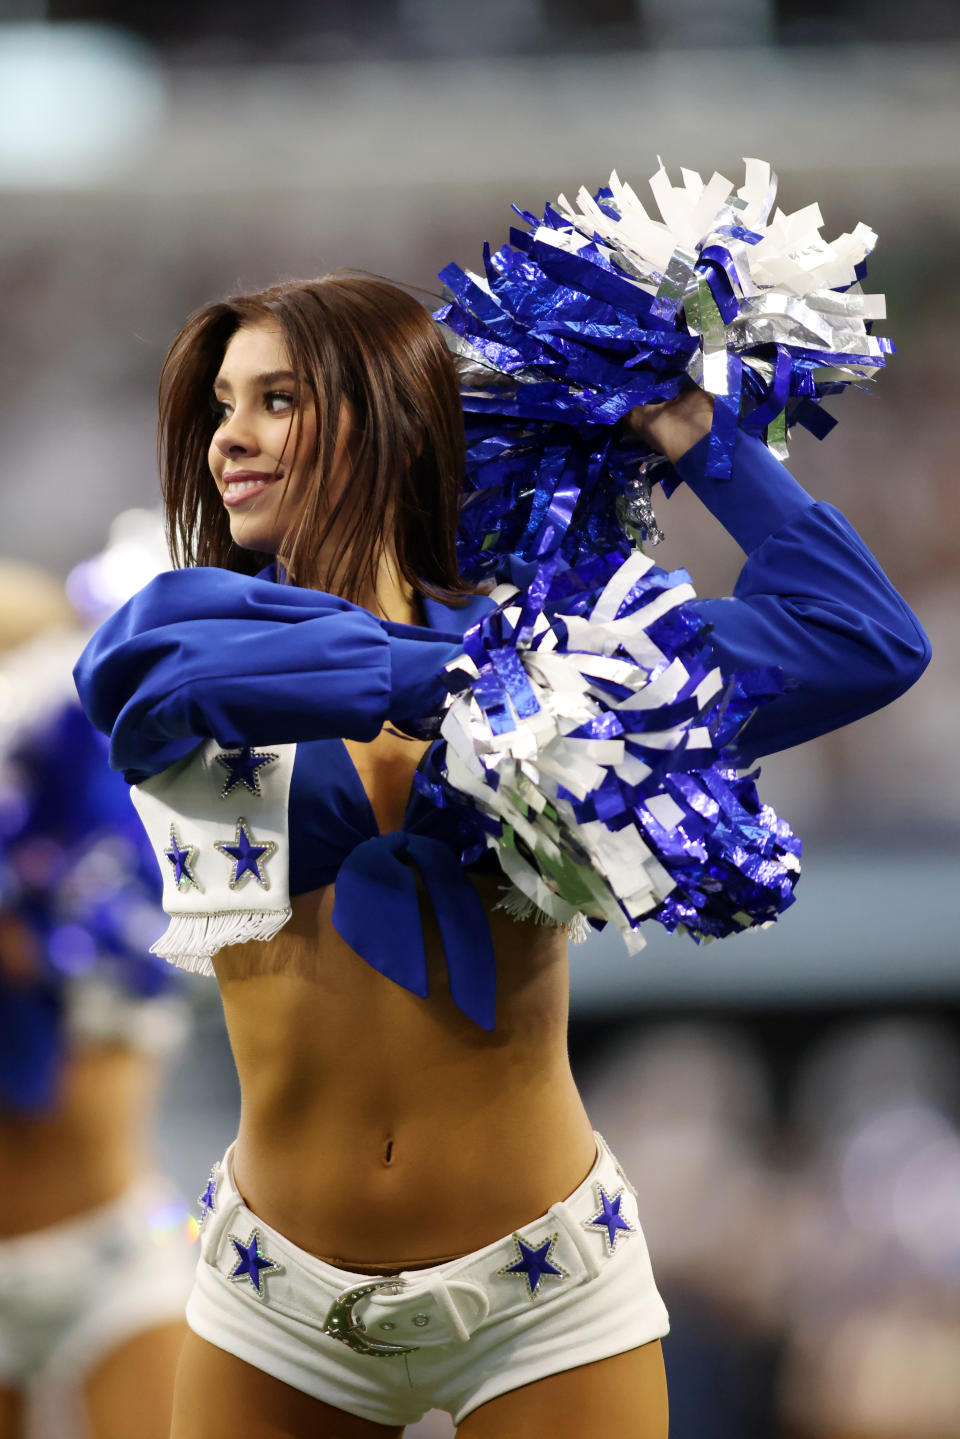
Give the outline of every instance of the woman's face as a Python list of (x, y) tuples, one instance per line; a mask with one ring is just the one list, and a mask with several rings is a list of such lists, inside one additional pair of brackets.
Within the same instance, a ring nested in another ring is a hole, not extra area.
[(299, 410), (295, 403), (296, 380), (280, 327), (272, 320), (241, 326), (230, 339), (214, 384), (212, 401), (219, 421), (208, 451), (209, 467), (228, 512), (231, 535), (238, 546), (276, 555), (291, 528), (312, 476), (312, 458), (316, 432), (315, 410), (310, 396)]

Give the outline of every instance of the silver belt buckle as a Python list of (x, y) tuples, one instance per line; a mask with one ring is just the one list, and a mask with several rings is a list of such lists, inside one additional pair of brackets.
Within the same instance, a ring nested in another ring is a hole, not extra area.
[(322, 1330), (332, 1337), (346, 1344), (356, 1352), (379, 1357), (399, 1356), (415, 1352), (419, 1346), (404, 1346), (399, 1344), (379, 1343), (365, 1337), (366, 1329), (364, 1322), (353, 1315), (353, 1307), (359, 1300), (376, 1291), (399, 1293), (405, 1287), (405, 1281), (392, 1278), (379, 1278), (361, 1282), (344, 1290), (334, 1301), (323, 1323)]

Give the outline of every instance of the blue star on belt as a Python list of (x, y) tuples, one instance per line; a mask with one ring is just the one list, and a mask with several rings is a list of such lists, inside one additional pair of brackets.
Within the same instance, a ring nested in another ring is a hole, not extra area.
[(280, 755), (270, 752), (257, 752), (250, 746), (244, 746), (235, 752), (222, 752), (216, 756), (216, 762), (229, 772), (220, 796), (225, 799), (237, 785), (241, 784), (251, 793), (258, 796), (262, 795), (259, 770), (277, 760)]
[(216, 1209), (216, 1191), (219, 1175), (216, 1164), (211, 1171), (205, 1189), (198, 1199), (201, 1212), (199, 1222), (201, 1226), (209, 1213)]
[(228, 882), (231, 889), (238, 888), (250, 875), (265, 889), (269, 889), (269, 880), (263, 868), (278, 847), (274, 841), (255, 842), (245, 819), (240, 817), (237, 822), (234, 841), (216, 841), (213, 846), (234, 862), (233, 875)]
[(241, 1283), (247, 1278), (260, 1298), (264, 1297), (264, 1285), (267, 1274), (274, 1272), (283, 1273), (283, 1266), (267, 1257), (261, 1249), (261, 1235), (255, 1228), (245, 1244), (232, 1234), (229, 1237), (237, 1253), (238, 1261), (235, 1269), (228, 1275), (230, 1279)]
[(199, 885), (190, 867), (195, 861), (196, 847), (188, 844), (181, 846), (177, 836), (175, 824), (171, 824), (170, 831), (171, 847), (163, 853), (172, 865), (174, 873), (174, 881), (178, 888), (185, 885), (194, 887), (199, 889)]
[(621, 1212), (622, 1201), (624, 1192), (622, 1188), (609, 1197), (601, 1184), (595, 1184), (595, 1195), (599, 1208), (594, 1216), (582, 1222), (584, 1227), (593, 1231), (602, 1230), (605, 1247), (608, 1253), (614, 1252), (617, 1237), (621, 1233), (636, 1233), (635, 1227), (628, 1222)]
[(518, 1234), (514, 1233), (513, 1238), (518, 1258), (516, 1262), (498, 1269), (495, 1273), (499, 1276), (519, 1278), (526, 1281), (529, 1287), (530, 1296), (534, 1297), (543, 1278), (560, 1279), (567, 1277), (567, 1271), (551, 1262), (551, 1253), (559, 1237), (557, 1232), (537, 1246), (526, 1241)]

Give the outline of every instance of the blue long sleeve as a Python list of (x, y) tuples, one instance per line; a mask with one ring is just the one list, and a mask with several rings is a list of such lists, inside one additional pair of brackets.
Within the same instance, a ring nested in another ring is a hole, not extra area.
[[(166, 768), (210, 736), (226, 747), (342, 737), (371, 740), (388, 718), (400, 725), (436, 711), (444, 697), (443, 666), (461, 652), (460, 632), (390, 624), (337, 596), (208, 567), (162, 574), (117, 612), (93, 637), (75, 668), (78, 691), (90, 720), (111, 737), (111, 764), (133, 784)], [(715, 661), (727, 673), (777, 665), (793, 684), (750, 720), (740, 737), (739, 764), (835, 729), (887, 704), (916, 681), (930, 658), (929, 642), (913, 615), (852, 527), (833, 506), (815, 502), (758, 439), (738, 435), (731, 481), (705, 479), (707, 440), (693, 447), (675, 468), (748, 554), (732, 597), (691, 602), (711, 626)]]
[(203, 567), (159, 575), (99, 628), (74, 669), (78, 692), (91, 722), (111, 737), (110, 763), (132, 784), (160, 772), (210, 736), (225, 747), (284, 743), (339, 737), (370, 740), (388, 717), (399, 724), (437, 709), (444, 695), (443, 666), (463, 648), (455, 636), (382, 622), (368, 611), (334, 595)]
[(930, 643), (915, 617), (850, 524), (833, 506), (815, 501), (758, 439), (738, 434), (731, 481), (706, 479), (707, 439), (700, 441), (675, 466), (683, 479), (748, 554), (731, 597), (690, 602), (711, 625), (715, 661), (725, 672), (777, 665), (792, 682), (789, 689), (755, 714), (739, 737), (738, 762), (742, 765), (845, 725), (891, 702), (917, 680), (930, 659)]

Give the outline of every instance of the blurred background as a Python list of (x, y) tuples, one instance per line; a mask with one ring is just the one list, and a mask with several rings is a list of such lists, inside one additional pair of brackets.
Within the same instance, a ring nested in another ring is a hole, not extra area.
[[(859, 530), (929, 630), (935, 658), (920, 683), (888, 710), (764, 764), (764, 795), (806, 841), (800, 901), (773, 929), (703, 949), (658, 935), (633, 959), (611, 935), (573, 951), (572, 1057), (593, 1118), (635, 1179), (654, 1265), (674, 1322), (666, 1346), (675, 1439), (955, 1439), (960, 1432), (960, 980), (956, 892), (960, 878), (960, 767), (954, 749), (960, 682), (960, 492), (955, 479), (960, 173), (960, 6), (944, 0), (485, 0), (271, 0), (166, 0), (166, 4), (0, 3), (0, 291), (2, 295), (0, 553), (63, 574), (98, 548), (118, 511), (156, 504), (154, 405), (160, 360), (186, 314), (212, 297), (347, 265), (439, 292), (435, 275), (449, 260), (478, 267), (482, 241), (505, 242), (513, 203), (530, 209), (617, 172), (644, 193), (658, 161), (740, 179), (745, 155), (772, 161), (786, 212), (819, 200), (828, 239), (864, 220), (881, 234), (867, 287), (884, 293), (898, 354), (873, 394), (849, 394), (835, 406), (841, 425), (823, 444), (797, 430), (789, 467), (816, 497), (836, 503)], [(192, 1196), (234, 1131), (238, 1098), (215, 995), (199, 989), (195, 1039), (164, 1090), (157, 1138), (168, 1169)], [(683, 489), (657, 509), (668, 538), (657, 560), (687, 566), (701, 595), (729, 593), (742, 558), (735, 545)], [(453, 1430), (436, 1414), (409, 1433), (439, 1439)]]

